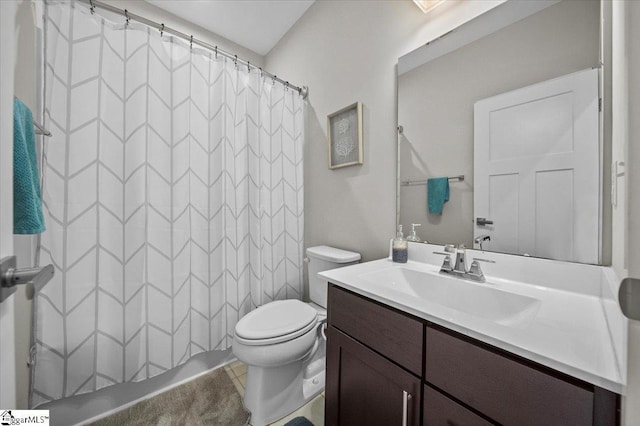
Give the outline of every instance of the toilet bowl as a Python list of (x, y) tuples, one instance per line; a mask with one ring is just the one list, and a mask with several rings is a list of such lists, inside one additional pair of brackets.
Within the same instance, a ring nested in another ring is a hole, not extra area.
[(281, 300), (268, 303), (247, 314), (236, 324), (233, 343), (233, 354), (248, 366), (244, 400), (244, 405), (251, 413), (251, 425), (256, 426), (265, 425), (281, 418), (301, 407), (324, 390), (325, 350), (325, 340), (323, 331), (326, 321), (326, 302), (327, 282), (316, 273), (356, 263), (360, 260), (360, 254), (325, 246), (307, 248), (310, 294), (311, 304), (295, 300)]
[(316, 341), (316, 330), (319, 320), (319, 312), (310, 305), (298, 300), (283, 300), (269, 303), (247, 314), (235, 329), (233, 353), (246, 364), (262, 367), (276, 367), (302, 359), (309, 354)]

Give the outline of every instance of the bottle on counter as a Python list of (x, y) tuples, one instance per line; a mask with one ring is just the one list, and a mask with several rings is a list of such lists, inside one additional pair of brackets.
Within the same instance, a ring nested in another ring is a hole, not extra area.
[(421, 224), (412, 224), (412, 230), (411, 230), (409, 235), (406, 239), (411, 242), (421, 242), (421, 240), (417, 235), (416, 229), (414, 228), (421, 226)]
[(392, 258), (393, 262), (402, 263), (406, 263), (408, 259), (408, 245), (407, 240), (403, 237), (402, 225), (399, 225), (398, 231), (396, 237), (392, 242)]

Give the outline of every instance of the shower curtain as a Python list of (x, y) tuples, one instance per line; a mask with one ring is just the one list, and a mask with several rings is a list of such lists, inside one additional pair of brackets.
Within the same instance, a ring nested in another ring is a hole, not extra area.
[(91, 391), (113, 384), (142, 380), (176, 367), (199, 352), (230, 348), (236, 322), (257, 305), (271, 300), (302, 297), (303, 191), (303, 103), (297, 93), (212, 52), (203, 50), (143, 25), (128, 23), (121, 17), (93, 14), (81, 3), (49, 2), (46, 9), (46, 54), (45, 115), (53, 136), (46, 143), (44, 196), (47, 228), (42, 245), (42, 263), (52, 263), (57, 270), (53, 279), (35, 299), (35, 365), (32, 371), (32, 405)]

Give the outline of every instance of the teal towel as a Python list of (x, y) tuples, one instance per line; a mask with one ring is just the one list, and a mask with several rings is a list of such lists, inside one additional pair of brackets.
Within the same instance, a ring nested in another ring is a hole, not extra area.
[(34, 125), (31, 111), (23, 102), (16, 98), (14, 102), (14, 194), (14, 234), (36, 234), (44, 232), (45, 226), (43, 215), (36, 154)]
[(449, 200), (449, 184), (448, 177), (440, 177), (438, 178), (431, 178), (427, 180), (427, 189), (428, 211), (433, 214), (442, 214), (444, 203)]

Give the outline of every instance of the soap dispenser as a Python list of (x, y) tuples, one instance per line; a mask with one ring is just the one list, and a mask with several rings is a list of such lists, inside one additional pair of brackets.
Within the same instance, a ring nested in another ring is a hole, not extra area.
[(398, 230), (396, 237), (392, 242), (392, 258), (393, 262), (402, 263), (406, 263), (408, 259), (408, 244), (406, 239), (404, 238), (402, 230), (402, 225), (399, 225)]
[(414, 228), (421, 226), (421, 224), (410, 224), (412, 225), (412, 229), (409, 235), (406, 239), (411, 242), (421, 242), (421, 239), (417, 236), (416, 229)]

